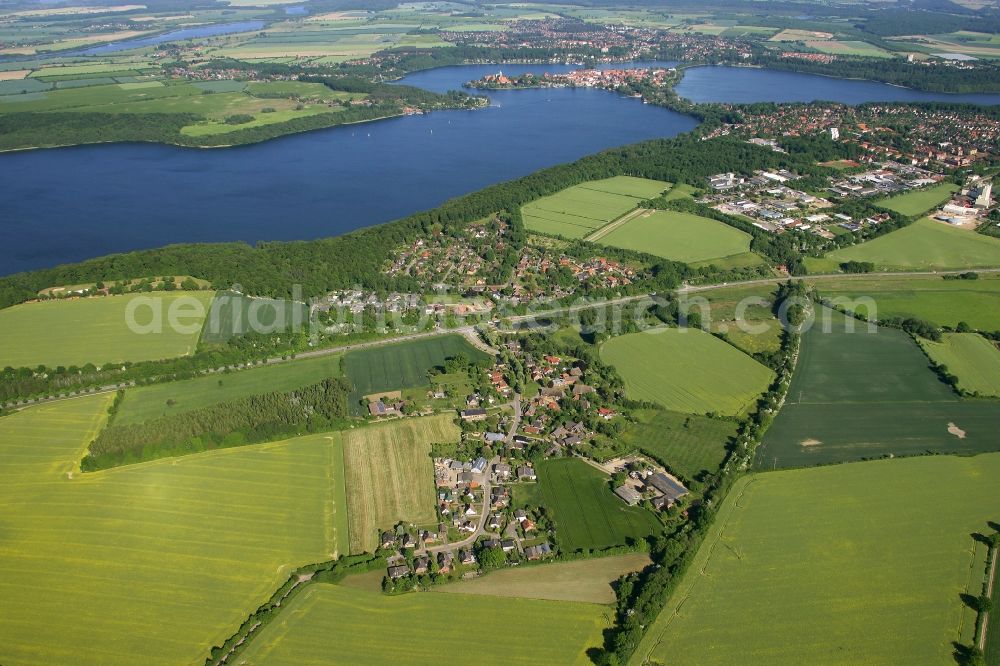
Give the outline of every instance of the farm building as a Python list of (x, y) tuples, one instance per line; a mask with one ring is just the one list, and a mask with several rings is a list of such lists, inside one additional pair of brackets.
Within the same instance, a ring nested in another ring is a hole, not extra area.
[(667, 500), (669, 506), (689, 493), (688, 489), (676, 479), (662, 472), (649, 476), (645, 481), (647, 487), (654, 489), (663, 495)]
[(639, 503), (642, 498), (641, 494), (634, 489), (626, 485), (622, 485), (614, 490), (615, 494), (617, 495), (629, 505), (633, 506)]

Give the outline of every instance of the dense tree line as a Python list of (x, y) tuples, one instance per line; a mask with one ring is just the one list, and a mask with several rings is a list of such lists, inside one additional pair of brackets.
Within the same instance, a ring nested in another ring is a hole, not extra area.
[[(740, 427), (736, 444), (730, 452), (720, 472), (709, 479), (702, 504), (689, 508), (689, 519), (681, 523), (672, 533), (654, 540), (651, 555), (654, 565), (617, 587), (616, 625), (606, 634), (604, 648), (591, 656), (600, 664), (628, 664), (648, 629), (656, 620), (688, 570), (713, 522), (719, 507), (743, 468), (752, 461), (755, 448), (769, 425), (789, 385), (800, 336), (794, 330), (786, 328), (782, 333), (781, 362), (777, 364), (777, 376), (769, 390), (759, 401), (756, 409)], [(805, 286), (801, 283), (788, 282), (779, 286), (774, 306), (776, 312), (788, 311), (790, 320), (803, 316), (801, 306), (788, 307), (785, 302), (805, 298)]]
[(105, 428), (91, 444), (80, 466), (84, 471), (88, 471), (174, 455), (181, 455), (209, 449), (231, 447), (335, 427), (348, 417), (348, 396), (352, 386), (341, 378), (331, 378), (315, 384), (288, 392), (276, 392), (242, 398), (179, 414), (166, 416), (138, 424), (114, 425)]
[(1000, 92), (1000, 67), (990, 61), (982, 61), (973, 68), (959, 68), (943, 64), (929, 65), (908, 62), (899, 58), (872, 58), (841, 56), (829, 63), (798, 59), (783, 59), (780, 54), (762, 50), (754, 54), (753, 63), (767, 68), (818, 74), (842, 78), (852, 78), (874, 80), (924, 91), (957, 93)]

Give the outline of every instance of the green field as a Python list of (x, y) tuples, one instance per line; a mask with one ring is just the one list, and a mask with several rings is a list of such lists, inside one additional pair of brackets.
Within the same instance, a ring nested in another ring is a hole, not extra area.
[(959, 388), (969, 393), (995, 397), (1000, 396), (1000, 353), (995, 344), (980, 335), (972, 333), (945, 334), (941, 343), (922, 339), (920, 343), (932, 360), (947, 367), (949, 372), (959, 378)]
[(728, 443), (736, 434), (737, 422), (663, 410), (638, 410), (633, 413), (636, 423), (630, 425), (621, 435), (621, 440), (651, 456), (667, 467), (672, 473), (688, 483), (698, 478), (705, 472), (715, 473), (725, 458)]
[(342, 356), (338, 354), (286, 362), (227, 373), (217, 373), (185, 380), (161, 383), (128, 389), (115, 418), (115, 424), (120, 425), (143, 422), (163, 416), (178, 414), (253, 395), (274, 392), (284, 392), (319, 382), (326, 378), (341, 376), (341, 364)]
[[(861, 244), (836, 250), (826, 255), (826, 259), (839, 263), (849, 261), (872, 262), (878, 270), (926, 270), (971, 269), (989, 267), (1000, 267), (1000, 240), (973, 232), (954, 228), (942, 223), (925, 218), (905, 227)], [(811, 272), (820, 262), (807, 262)]]
[(669, 183), (625, 176), (618, 176), (612, 178), (588, 182), (565, 189), (553, 195), (544, 197), (522, 207), (522, 213), (525, 226), (531, 231), (573, 238), (582, 238), (636, 208), (642, 200), (654, 198), (669, 187)]
[[(111, 296), (27, 303), (0, 310), (0, 366), (22, 367), (99, 364), (113, 362), (155, 360), (187, 355), (194, 352), (206, 313), (213, 296), (212, 292), (159, 292), (151, 294)], [(178, 328), (170, 325), (171, 307), (176, 309)], [(140, 328), (131, 329), (126, 319), (129, 314)]]
[(692, 263), (724, 258), (748, 253), (750, 248), (750, 235), (717, 221), (692, 214), (674, 211), (657, 211), (637, 216), (599, 239), (601, 244), (644, 252), (679, 262)]
[(232, 292), (219, 292), (213, 302), (202, 332), (201, 341), (207, 343), (221, 343), (235, 336), (251, 332), (266, 334), (296, 330), (307, 327), (309, 309), (306, 304), (287, 300), (252, 297)]
[[(832, 312), (829, 333), (816, 326), (804, 335), (798, 361), (785, 403), (758, 449), (756, 466), (763, 469), (848, 461), (891, 455), (913, 455), (931, 451), (951, 453), (975, 453), (1000, 449), (995, 433), (1000, 426), (1000, 404), (986, 401), (962, 401), (929, 369), (926, 357), (908, 335), (898, 330), (882, 328), (875, 334), (867, 333), (867, 325), (855, 321), (855, 332), (846, 332), (844, 316)], [(950, 423), (959, 429), (955, 433), (949, 432)]]
[(430, 455), (432, 443), (457, 442), (460, 434), (449, 413), (434, 416), (402, 419), (346, 431), (340, 434), (343, 440), (350, 527), (350, 547), (352, 553), (374, 552), (380, 530), (389, 529), (401, 520), (423, 525), (434, 522), (436, 515), (433, 464)]
[(612, 338), (601, 347), (601, 360), (614, 366), (623, 378), (631, 399), (652, 401), (674, 411), (699, 414), (714, 412), (727, 415), (742, 414), (752, 407), (757, 397), (767, 389), (774, 376), (772, 371), (740, 351), (700, 329), (657, 328), (649, 331)]
[(953, 193), (959, 189), (957, 185), (950, 183), (940, 183), (935, 185), (877, 201), (876, 204), (880, 206), (907, 216), (915, 216), (924, 214), (947, 201)]
[(646, 553), (635, 553), (620, 556), (604, 557), (536, 566), (527, 566), (503, 569), (475, 579), (435, 587), (433, 591), (460, 594), (583, 602), (601, 604), (612, 604), (616, 599), (612, 583), (625, 574), (642, 570), (652, 562)]
[(729, 494), (687, 574), (644, 639), (632, 662), (639, 665), (647, 658), (676, 665), (733, 663), (733, 654), (744, 664), (796, 663), (952, 664), (953, 641), (970, 643), (975, 615), (960, 599), (960, 594), (980, 592), (986, 547), (971, 535), (986, 532), (1000, 510), (1000, 495), (996, 491), (1000, 470), (1000, 454), (967, 458), (946, 456), (872, 462), (760, 474), (739, 480)]
[(348, 549), (343, 450), (319, 434), (281, 442), (217, 451), (86, 474), (76, 472), (77, 462), (103, 421), (112, 396), (92, 396), (31, 408), (0, 419), (0, 502), (6, 508), (0, 521), (0, 661), (6, 664), (135, 664), (138, 654), (146, 664), (202, 663), (211, 647), (230, 635), (249, 613), (263, 602), (296, 566), (327, 559)]
[(783, 327), (773, 313), (774, 285), (741, 286), (737, 285), (717, 288), (683, 296), (682, 304), (687, 303), (688, 311), (701, 314), (703, 324), (708, 324), (712, 332), (721, 336), (732, 345), (749, 354), (775, 352), (780, 348)]
[(939, 325), (954, 327), (962, 320), (977, 330), (1000, 331), (1000, 276), (992, 274), (981, 274), (978, 280), (945, 280), (938, 276), (916, 276), (869, 278), (862, 276), (837, 280), (825, 280), (813, 282), (825, 297), (832, 298), (842, 297), (848, 299), (873, 298), (877, 310), (872, 313), (858, 300), (857, 308), (846, 301), (843, 305), (864, 314), (875, 314), (876, 318), (899, 317), (913, 317), (926, 320)]
[[(609, 612), (596, 604), (507, 598), (492, 598), (473, 595), (415, 594), (392, 596), (335, 585), (315, 584), (297, 597), (276, 621), (264, 627), (242, 656), (251, 665), (387, 664), (429, 663), (522, 664), (590, 664), (585, 651), (602, 643), (601, 631), (609, 626)], [(496, 642), (482, 642), (484, 632), (504, 636)]]
[(428, 371), (437, 366), (443, 366), (447, 359), (461, 354), (474, 361), (486, 358), (485, 354), (471, 345), (461, 336), (456, 334), (430, 337), (401, 343), (348, 352), (344, 359), (344, 372), (355, 388), (350, 397), (351, 408), (355, 414), (367, 413), (361, 402), (362, 397), (376, 392), (430, 386)]
[(598, 549), (624, 544), (629, 540), (643, 539), (657, 531), (659, 523), (649, 511), (638, 506), (629, 507), (610, 490), (608, 475), (577, 458), (560, 458), (541, 461), (536, 465), (537, 483), (519, 485), (514, 488), (514, 502), (518, 507), (527, 504), (544, 506), (550, 512), (556, 527), (556, 538), (561, 549), (569, 552), (580, 549)]
[(839, 41), (811, 40), (806, 42), (806, 45), (823, 53), (838, 55), (884, 58), (889, 58), (894, 57), (890, 52), (866, 42), (862, 41)]

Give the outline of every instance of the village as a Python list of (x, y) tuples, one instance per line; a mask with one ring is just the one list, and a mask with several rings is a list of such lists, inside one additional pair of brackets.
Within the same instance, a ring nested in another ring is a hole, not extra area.
[[(530, 490), (547, 482), (537, 471), (538, 461), (567, 457), (580, 459), (607, 478), (607, 493), (625, 507), (641, 507), (655, 515), (670, 510), (685, 515), (684, 507), (697, 505), (688, 488), (659, 463), (624, 447), (606, 448), (625, 418), (604, 385), (602, 376), (584, 361), (532, 350), (514, 338), (503, 346), (502, 361), (481, 372), (481, 388), (467, 396), (456, 417), (462, 428), (462, 442), (447, 455), (434, 455), (437, 523), (433, 525), (399, 524), (382, 528), (378, 543), (389, 561), (382, 589), (391, 593), (416, 589), (458, 577), (471, 578), (493, 569), (570, 555), (561, 545), (558, 518), (544, 502), (523, 499), (546, 497)], [(370, 412), (373, 418), (401, 418), (403, 410), (396, 402), (391, 413)], [(524, 380), (522, 392), (513, 390)]]

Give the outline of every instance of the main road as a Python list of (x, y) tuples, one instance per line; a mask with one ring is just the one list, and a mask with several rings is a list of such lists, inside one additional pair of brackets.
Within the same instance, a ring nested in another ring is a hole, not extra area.
[[(700, 285), (683, 285), (672, 291), (678, 294), (689, 294), (710, 291), (727, 287), (740, 287), (778, 284), (789, 281), (860, 280), (899, 277), (958, 275), (966, 272), (987, 273), (1000, 273), (1000, 267), (970, 270), (895, 272), (879, 272), (852, 274), (827, 274), (796, 276), (780, 276), (735, 282)], [(374, 340), (309, 350), (284, 358), (278, 357), (265, 359), (264, 363), (269, 365), (302, 359), (322, 357), (357, 350), (374, 348), (391, 344), (446, 335), (457, 334), (470, 338), (477, 337), (477, 326), (469, 325), (455, 328), (440, 328)], [(505, 317), (505, 322), (518, 323), (592, 309), (626, 304), (653, 298), (656, 293), (644, 293), (600, 301), (580, 303), (543, 310), (528, 314)], [(108, 384), (89, 391), (82, 391), (63, 396), (36, 398), (6, 403), (3, 407), (18, 408), (88, 395), (98, 394), (135, 386), (135, 382), (125, 382), (118, 384)], [(242, 370), (259, 366), (255, 363), (246, 363), (204, 370), (202, 374), (211, 374), (228, 370)], [(489, 324), (496, 327), (495, 322)]]

